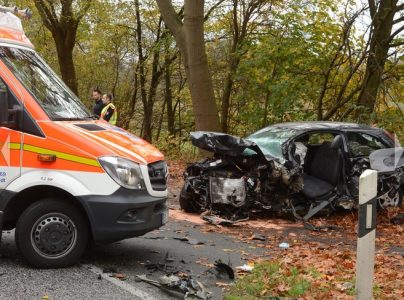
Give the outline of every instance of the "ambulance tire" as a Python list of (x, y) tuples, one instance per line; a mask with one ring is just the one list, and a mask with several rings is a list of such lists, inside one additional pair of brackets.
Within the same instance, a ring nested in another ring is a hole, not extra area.
[(70, 266), (78, 263), (89, 242), (89, 229), (84, 215), (78, 208), (65, 202), (55, 199), (47, 198), (33, 204), (26, 209), (20, 217), (16, 226), (15, 239), (16, 245), (23, 258), (30, 266), (38, 268), (60, 268)]

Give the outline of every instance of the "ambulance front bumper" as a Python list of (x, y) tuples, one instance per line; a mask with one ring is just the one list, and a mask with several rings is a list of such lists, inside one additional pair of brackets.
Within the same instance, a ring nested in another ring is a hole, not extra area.
[(158, 228), (164, 225), (168, 220), (168, 208), (166, 204), (166, 197), (156, 197), (149, 195), (146, 190), (137, 191), (124, 188), (119, 188), (116, 192), (111, 195), (107, 196), (94, 195), (81, 197), (81, 201), (85, 204), (88, 214), (94, 241), (116, 241), (139, 236)]

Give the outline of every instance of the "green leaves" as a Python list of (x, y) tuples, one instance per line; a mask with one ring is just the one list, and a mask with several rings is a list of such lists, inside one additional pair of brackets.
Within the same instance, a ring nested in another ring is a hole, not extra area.
[[(210, 11), (210, 16), (205, 22), (205, 40), (217, 103), (220, 108), (231, 63), (238, 63), (232, 76), (233, 82), (230, 95), (228, 123), (230, 133), (245, 135), (271, 123), (299, 120), (317, 120), (320, 110), (324, 119), (337, 120), (360, 121), (364, 119), (351, 113), (358, 108), (357, 101), (362, 86), (368, 54), (368, 34), (362, 20), (367, 20), (368, 10), (364, 11), (357, 19), (353, 18), (360, 8), (356, 2), (349, 0), (343, 3), (330, 0), (296, 0), (274, 1), (238, 0), (237, 20), (240, 32), (248, 4), (260, 2), (260, 9), (256, 9), (246, 25), (246, 34), (234, 49), (235, 31), (233, 8), (234, 1), (226, 0), (216, 6), (216, 1), (205, 1), (205, 11)], [(137, 78), (139, 73), (134, 0), (93, 0), (88, 12), (81, 21), (77, 33), (74, 55), (79, 94), (88, 106), (93, 106), (88, 94), (92, 87), (98, 86), (104, 91), (113, 91), (120, 114), (134, 132), (141, 134), (144, 116)], [(404, 116), (403, 99), (403, 56), (402, 35), (397, 35), (391, 42), (398, 47), (391, 47), (390, 55), (386, 64), (375, 110), (367, 121), (396, 132), (403, 141), (404, 133), (401, 125)], [(143, 50), (145, 54), (146, 86), (150, 86), (153, 71), (152, 66), (153, 54), (156, 49), (161, 55), (158, 71), (164, 65), (164, 55), (173, 56), (177, 50), (172, 36), (168, 33), (156, 43), (156, 36), (160, 14), (154, 0), (139, 1), (142, 24)], [(194, 128), (193, 105), (186, 84), (186, 73), (181, 63), (182, 58), (178, 53), (178, 58), (171, 64), (169, 73), (174, 111), (175, 133), (184, 136)], [(51, 33), (44, 27), (32, 1), (7, 1), (22, 7), (31, 7), (34, 17), (23, 25), (38, 51), (55, 70), (59, 70), (57, 55)], [(167, 110), (164, 103), (166, 96), (165, 82), (163, 78), (156, 90), (153, 118), (153, 135), (162, 138), (167, 136), (168, 124)], [(75, 0), (77, 10), (87, 1)], [(178, 12), (183, 1), (173, 1)]]

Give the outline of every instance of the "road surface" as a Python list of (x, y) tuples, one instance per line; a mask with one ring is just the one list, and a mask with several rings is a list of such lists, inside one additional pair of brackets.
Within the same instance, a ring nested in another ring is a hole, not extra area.
[[(14, 245), (14, 232), (3, 232), (3, 239), (0, 251), (0, 299), (170, 299), (174, 299), (156, 287), (136, 280), (136, 275), (146, 274), (148, 277), (156, 279), (167, 272), (181, 271), (190, 275), (195, 279), (201, 282), (213, 295), (212, 299), (222, 299), (222, 290), (215, 283), (221, 281), (214, 275), (206, 271), (211, 267), (207, 264), (212, 264), (219, 259), (226, 263), (230, 263), (234, 267), (244, 264), (246, 260), (258, 256), (264, 255), (264, 248), (257, 248), (229, 236), (213, 232), (202, 232), (200, 225), (183, 221), (172, 220), (162, 228), (139, 238), (135, 238), (107, 245), (92, 245), (86, 252), (80, 264), (66, 269), (48, 270), (31, 269), (24, 264)], [(122, 280), (109, 276), (116, 273), (124, 274), (126, 279)], [(204, 244), (194, 245), (176, 238), (189, 237), (192, 244), (200, 242)], [(160, 269), (154, 271), (147, 268), (151, 264), (157, 264)]]

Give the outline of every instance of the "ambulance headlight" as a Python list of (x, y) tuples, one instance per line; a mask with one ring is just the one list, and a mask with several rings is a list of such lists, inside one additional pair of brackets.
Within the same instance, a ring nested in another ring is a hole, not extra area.
[(142, 189), (145, 187), (144, 182), (139, 164), (127, 159), (120, 157), (102, 157), (98, 159), (102, 166), (112, 179), (122, 186), (129, 189)]

